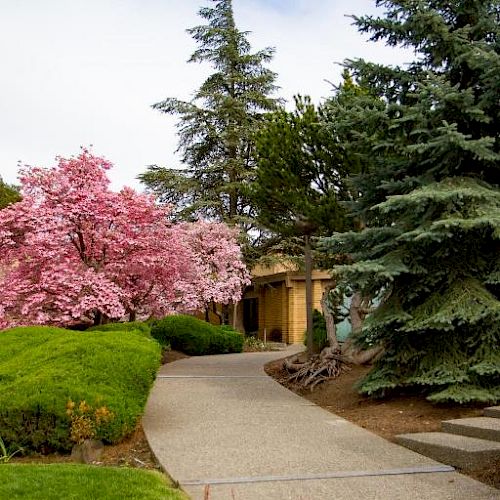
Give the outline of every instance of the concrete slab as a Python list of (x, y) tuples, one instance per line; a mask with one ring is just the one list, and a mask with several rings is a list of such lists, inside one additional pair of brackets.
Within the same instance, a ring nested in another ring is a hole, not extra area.
[(500, 419), (488, 417), (473, 417), (471, 418), (455, 419), (442, 422), (441, 427), (444, 432), (452, 433), (467, 436), (494, 441), (500, 441)]
[[(457, 473), (441, 473), (439, 474), (421, 474), (398, 476), (389, 476), (303, 481), (225, 485), (209, 485), (208, 498), (212, 500), (403, 500), (499, 500), (500, 492)], [(184, 489), (193, 499), (205, 499), (205, 486), (189, 486)]]
[(294, 345), (283, 351), (277, 351), (237, 354), (226, 354), (207, 356), (194, 356), (163, 365), (159, 371), (159, 375), (181, 375), (188, 376), (203, 375), (207, 376), (224, 375), (256, 376), (257, 375), (266, 376), (263, 366), (268, 362), (276, 359), (280, 359), (294, 354), (303, 351), (304, 347), (299, 345)]
[(492, 407), (489, 407), (484, 409), (484, 416), (489, 417), (496, 418), (500, 418), (500, 406), (496, 406)]
[[(444, 470), (442, 464), (385, 440), (315, 405), (285, 389), (263, 373), (262, 365), (292, 352), (281, 352), (212, 356), (185, 359), (163, 366), (160, 375), (174, 378), (158, 378), (149, 399), (143, 421), (144, 430), (153, 451), (162, 465), (195, 499), (204, 498), (205, 485), (211, 485), (211, 499), (321, 499), (366, 499), (437, 498), (441, 499), (500, 498), (500, 492), (456, 473), (428, 471)], [(365, 472), (378, 476), (366, 478)], [(396, 469), (401, 471), (396, 474), (389, 474)]]
[(465, 469), (476, 468), (488, 465), (493, 460), (500, 459), (500, 443), (455, 434), (451, 434), (440, 432), (428, 432), (426, 433), (403, 434), (396, 437), (398, 443), (412, 450), (434, 459), (443, 463), (451, 465)]

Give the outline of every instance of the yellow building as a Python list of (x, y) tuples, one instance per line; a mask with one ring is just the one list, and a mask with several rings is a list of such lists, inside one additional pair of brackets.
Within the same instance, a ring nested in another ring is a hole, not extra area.
[[(257, 334), (259, 338), (264, 340), (284, 342), (290, 344), (303, 342), (306, 328), (305, 285), (305, 277), (304, 272), (281, 264), (269, 268), (257, 267), (252, 270), (252, 285), (247, 288), (240, 303), (236, 306), (236, 317), (233, 324), (240, 330), (248, 334)], [(321, 271), (313, 271), (313, 308), (321, 310), (320, 303), (324, 288), (332, 281), (329, 273)]]

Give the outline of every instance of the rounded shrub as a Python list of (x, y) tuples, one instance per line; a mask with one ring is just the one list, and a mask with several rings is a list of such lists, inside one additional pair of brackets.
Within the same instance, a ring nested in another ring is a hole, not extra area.
[(151, 329), (151, 335), (163, 345), (170, 344), (172, 349), (180, 351), (190, 355), (199, 355), (241, 352), (243, 345), (243, 336), (231, 328), (226, 326), (222, 327), (215, 326), (189, 315), (170, 315), (154, 323)]
[[(133, 431), (139, 417), (143, 413), (149, 391), (155, 378), (160, 362), (160, 348), (158, 343), (141, 335), (123, 335), (123, 331), (72, 331), (59, 328), (43, 327), (23, 327), (0, 332), (0, 433), (2, 438), (11, 449), (22, 448), (26, 451), (48, 452), (53, 451), (68, 451), (71, 447), (72, 421), (68, 412), (68, 404), (75, 404), (75, 411), (82, 411), (95, 425), (95, 437), (111, 443), (116, 443)], [(103, 419), (97, 417), (100, 411), (101, 417), (104, 413), (110, 417)]]
[(241, 352), (243, 348), (244, 340), (244, 336), (239, 332), (235, 330), (228, 325), (223, 325), (216, 327), (219, 331), (214, 342), (216, 342), (219, 347), (218, 353), (234, 353)]
[(146, 336), (150, 336), (151, 329), (150, 325), (144, 322), (135, 321), (133, 322), (126, 322), (108, 323), (100, 325), (92, 326), (85, 331), (104, 331), (102, 332), (111, 331), (136, 332)]
[(151, 336), (163, 345), (170, 344), (172, 349), (184, 352), (190, 355), (199, 355), (208, 354), (210, 349), (211, 337), (214, 327), (210, 324), (188, 315), (171, 315), (155, 322), (151, 329)]

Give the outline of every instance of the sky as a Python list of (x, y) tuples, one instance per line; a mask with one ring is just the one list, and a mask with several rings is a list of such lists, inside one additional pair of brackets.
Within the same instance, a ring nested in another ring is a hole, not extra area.
[[(211, 72), (210, 65), (186, 63), (196, 46), (185, 29), (205, 23), (197, 14), (200, 7), (210, 5), (210, 0), (0, 0), (0, 175), (6, 182), (17, 183), (18, 164), (53, 167), (56, 155), (67, 157), (78, 154), (81, 146), (90, 147), (96, 155), (107, 157), (115, 166), (109, 173), (114, 190), (126, 185), (141, 190), (142, 186), (136, 178), (149, 164), (178, 168), (182, 166), (177, 150), (176, 118), (153, 110), (151, 105), (168, 97), (190, 100), (194, 92)], [(331, 95), (331, 83), (338, 85), (342, 69), (339, 63), (348, 58), (361, 58), (385, 64), (402, 64), (412, 59), (411, 53), (366, 41), (368, 36), (358, 33), (349, 16), (382, 13), (373, 0), (232, 0), (236, 22), (240, 30), (251, 31), (248, 37), (254, 51), (270, 46), (276, 49), (275, 57), (268, 66), (278, 74), (277, 83), (281, 88), (276, 96), (291, 101), (294, 94), (310, 95), (316, 103)]]

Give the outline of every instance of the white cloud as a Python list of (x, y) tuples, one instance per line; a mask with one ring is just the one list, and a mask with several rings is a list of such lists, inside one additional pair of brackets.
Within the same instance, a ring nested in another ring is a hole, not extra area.
[[(196, 14), (203, 0), (45, 0), (0, 0), (0, 59), (2, 63), (2, 77), (0, 81), (0, 174), (7, 181), (16, 182), (17, 162), (47, 166), (52, 165), (56, 155), (69, 156), (78, 152), (79, 146), (93, 144), (95, 153), (105, 156), (116, 164), (111, 176), (115, 188), (125, 185), (141, 186), (135, 178), (150, 163), (179, 167), (179, 156), (174, 154), (177, 144), (174, 119), (151, 109), (150, 105), (169, 96), (188, 99), (210, 71), (209, 67), (186, 63), (195, 46), (185, 29), (203, 22)], [(409, 58), (400, 51), (365, 42), (344, 14), (374, 12), (373, 1), (363, 0), (234, 0), (236, 21), (240, 29), (252, 31), (250, 40), (254, 49), (275, 45), (277, 54), (270, 67), (277, 72), (282, 95), (289, 100), (296, 93), (309, 94), (317, 101), (330, 93), (330, 86), (325, 79), (338, 83), (341, 69), (334, 64), (348, 57), (359, 57), (389, 63), (401, 62)]]

